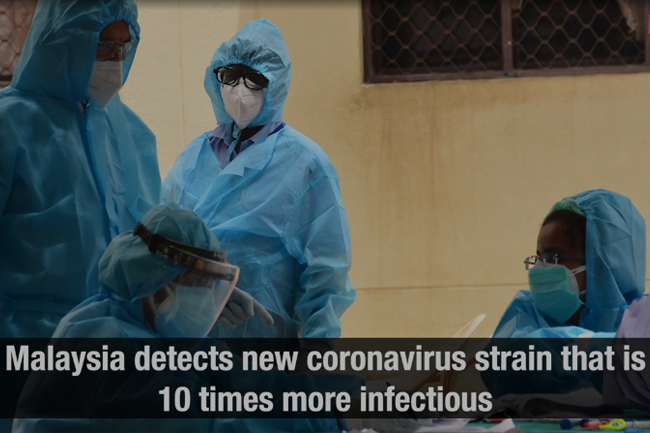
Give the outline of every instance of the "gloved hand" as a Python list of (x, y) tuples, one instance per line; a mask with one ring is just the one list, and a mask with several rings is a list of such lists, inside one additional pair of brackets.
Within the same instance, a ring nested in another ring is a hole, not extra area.
[(592, 346), (592, 339), (595, 335), (594, 332), (589, 331), (581, 334), (574, 340), (574, 344), (578, 350), (582, 351), (589, 352)]
[(231, 295), (218, 320), (224, 324), (230, 329), (232, 329), (253, 317), (257, 313), (267, 324), (272, 325), (274, 322), (272, 317), (264, 307), (248, 293), (235, 287)]
[(369, 429), (382, 433), (395, 432), (409, 432), (411, 433), (422, 427), (433, 425), (433, 419), (393, 418), (387, 418), (383, 419), (377, 418), (358, 418), (356, 419), (346, 419), (347, 431)]

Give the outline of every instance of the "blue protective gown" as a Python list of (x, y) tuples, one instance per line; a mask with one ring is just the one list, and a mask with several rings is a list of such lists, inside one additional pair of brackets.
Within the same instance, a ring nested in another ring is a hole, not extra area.
[[(11, 85), (0, 92), (0, 337), (50, 337), (63, 315), (80, 302), (97, 292), (99, 258), (112, 237), (125, 230), (131, 230), (151, 206), (160, 202), (160, 177), (154, 136), (141, 119), (116, 97), (102, 110), (89, 99), (87, 91), (94, 62), (99, 34), (107, 24), (121, 19), (127, 22), (136, 45), (140, 34), (136, 5), (130, 0), (49, 0), (39, 2), (36, 13)], [(126, 79), (136, 51), (135, 46), (124, 59), (123, 75)]]
[[(166, 200), (193, 210), (206, 221), (219, 240), (230, 261), (241, 269), (238, 287), (254, 296), (273, 316), (275, 323), (272, 327), (256, 316), (231, 331), (219, 323), (212, 332), (221, 337), (295, 337), (301, 333), (308, 338), (338, 338), (341, 333), (340, 317), (355, 299), (356, 293), (348, 277), (351, 261), (351, 245), (347, 216), (342, 202), (338, 177), (334, 167), (322, 149), (314, 142), (287, 125), (264, 139), (249, 146), (224, 168), (220, 164), (208, 139), (209, 131), (198, 137), (183, 151), (163, 184), (163, 193)], [(244, 64), (264, 74), (269, 80), (261, 111), (249, 126), (257, 126), (281, 121), (291, 75), (291, 63), (285, 42), (278, 28), (265, 19), (247, 23), (231, 40), (220, 45), (206, 71), (205, 88), (211, 100), (219, 124), (232, 124), (233, 120), (225, 110), (220, 87), (213, 70), (223, 65)]]
[[(172, 265), (168, 259), (150, 252), (144, 241), (130, 233), (122, 233), (111, 242), (99, 264), (101, 285), (100, 293), (84, 301), (62, 319), (54, 334), (53, 338), (136, 338), (151, 339), (161, 337), (146, 326), (142, 305), (143, 298), (153, 294), (187, 269), (181, 265)], [(90, 431), (166, 431), (229, 432), (264, 431), (311, 432), (339, 431), (336, 419), (187, 419), (38, 419), (28, 418), (14, 420), (13, 432)], [(143, 223), (149, 230), (176, 241), (206, 249), (219, 250), (219, 242), (201, 219), (191, 212), (172, 205), (156, 206), (145, 216)], [(198, 389), (202, 386), (216, 385), (220, 390), (227, 391), (245, 379), (233, 373), (212, 372), (208, 369), (204, 372), (154, 371), (154, 380), (145, 384), (155, 396), (165, 385), (174, 389), (177, 384), (190, 387), (193, 395), (198, 395)], [(139, 405), (148, 403), (139, 401), (133, 390), (142, 391), (143, 380), (140, 372), (132, 371), (132, 376), (115, 378), (123, 380), (117, 389), (126, 391), (114, 393), (116, 387), (92, 383), (84, 389), (69, 387), (69, 393), (81, 393), (81, 399), (99, 410), (104, 404), (108, 407), (118, 407), (122, 404)], [(27, 414), (34, 410), (39, 411), (51, 399), (60, 397), (61, 390), (57, 383), (47, 382), (47, 376), (31, 375), (19, 402), (19, 413)], [(275, 383), (280, 390), (310, 391), (317, 384), (318, 378), (312, 383), (306, 375), (259, 371), (246, 373), (246, 379), (259, 375), (259, 380), (265, 383)], [(342, 390), (357, 391), (364, 382), (354, 377), (327, 375), (327, 382), (335, 381)], [(192, 408), (198, 410), (198, 404)]]
[[(602, 390), (603, 373), (596, 371), (564, 371), (560, 354), (562, 346), (575, 344), (582, 350), (596, 350), (602, 352), (613, 337), (625, 311), (632, 302), (642, 296), (645, 286), (646, 244), (645, 221), (629, 199), (619, 194), (601, 189), (581, 193), (571, 197), (586, 216), (585, 258), (586, 262), (586, 304), (581, 313), (578, 327), (567, 323), (558, 323), (538, 310), (529, 291), (519, 291), (507, 309), (494, 332), (493, 338), (543, 338), (563, 339), (558, 341), (530, 340), (514, 340), (510, 343), (499, 342), (499, 350), (528, 350), (528, 344), (535, 344), (536, 351), (549, 350), (553, 355), (551, 372), (534, 371), (530, 372), (495, 371), (489, 370), (482, 373), (483, 382), (495, 397), (506, 394), (559, 393), (571, 391), (587, 386)], [(593, 333), (594, 340), (575, 339), (585, 333)]]
[(493, 338), (507, 338), (511, 337), (534, 338), (554, 337), (563, 338), (574, 338), (587, 332), (595, 332), (594, 337), (613, 337), (625, 311), (632, 302), (642, 296), (645, 290), (646, 258), (646, 232), (645, 221), (629, 198), (610, 191), (600, 189), (585, 192), (572, 196), (587, 217), (585, 250), (586, 268), (586, 304), (581, 313), (579, 327), (556, 322), (539, 311), (536, 307), (529, 291), (520, 291), (506, 310), (494, 333)]

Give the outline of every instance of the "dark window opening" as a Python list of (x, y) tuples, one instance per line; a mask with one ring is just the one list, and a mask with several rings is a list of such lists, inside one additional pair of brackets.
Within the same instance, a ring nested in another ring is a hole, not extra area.
[(637, 72), (650, 70), (648, 39), (648, 0), (363, 0), (365, 81), (372, 82), (413, 81), (436, 79), (482, 78), (540, 75), (573, 75), (577, 74)]
[(32, 21), (36, 6), (37, 0), (0, 0), (0, 88), (4, 87), (10, 83)]

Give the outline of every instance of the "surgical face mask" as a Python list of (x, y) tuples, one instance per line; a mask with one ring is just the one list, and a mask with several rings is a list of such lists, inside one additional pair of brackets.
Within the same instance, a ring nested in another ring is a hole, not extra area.
[(154, 322), (155, 330), (164, 337), (171, 338), (205, 338), (216, 320), (220, 306), (216, 303), (212, 290), (200, 287), (192, 287), (172, 283), (164, 288), (168, 292), (168, 296), (160, 305), (152, 307), (155, 315)]
[(233, 86), (229, 85), (221, 85), (221, 92), (226, 111), (239, 127), (243, 130), (257, 117), (260, 112), (264, 102), (264, 96), (261, 90), (251, 90), (245, 86), (242, 79), (239, 83)]
[(101, 109), (104, 109), (115, 96), (123, 86), (123, 75), (122, 73), (123, 61), (95, 61), (88, 89), (88, 94)]
[(561, 324), (566, 323), (571, 317), (581, 306), (582, 302), (579, 297), (579, 287), (575, 275), (585, 270), (585, 265), (571, 270), (561, 265), (549, 265), (539, 262), (536, 266), (529, 271), (529, 280), (530, 290), (536, 307), (544, 314)]

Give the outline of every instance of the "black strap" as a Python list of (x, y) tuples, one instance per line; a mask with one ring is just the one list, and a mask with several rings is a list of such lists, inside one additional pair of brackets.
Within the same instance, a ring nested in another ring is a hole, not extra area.
[(198, 258), (224, 263), (226, 260), (226, 253), (221, 251), (217, 251), (205, 249), (174, 241), (150, 231), (140, 221), (135, 228), (133, 234), (141, 238), (148, 247), (149, 251), (155, 253), (160, 253), (173, 260), (174, 262), (183, 264), (189, 267), (195, 267), (195, 259)]

